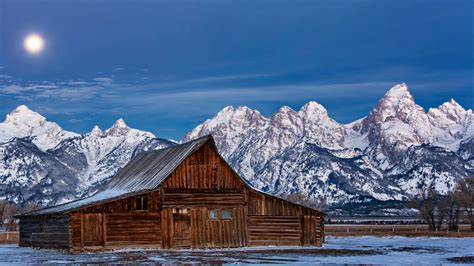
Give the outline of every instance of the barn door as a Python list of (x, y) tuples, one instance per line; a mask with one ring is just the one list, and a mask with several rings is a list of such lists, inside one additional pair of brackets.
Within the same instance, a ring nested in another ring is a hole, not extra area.
[(103, 246), (103, 218), (102, 214), (83, 214), (83, 242), (84, 246)]
[(303, 244), (304, 245), (315, 245), (316, 243), (316, 217), (311, 215), (303, 215), (302, 219), (303, 224), (302, 229), (303, 238), (302, 236)]
[(190, 213), (188, 209), (173, 209), (173, 239), (172, 243), (174, 248), (191, 248), (191, 222)]

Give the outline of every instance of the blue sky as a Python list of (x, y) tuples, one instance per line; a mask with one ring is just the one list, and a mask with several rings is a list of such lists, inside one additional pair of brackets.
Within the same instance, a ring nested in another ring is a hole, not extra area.
[[(340, 122), (349, 122), (366, 115), (389, 88), (396, 83), (407, 82), (417, 102), (425, 108), (435, 107), (453, 97), (466, 108), (473, 108), (473, 4), (470, 0), (438, 1), (349, 0), (345, 1), (263, 1), (165, 1), (83, 0), (51, 1), (0, 0), (0, 115), (6, 114), (22, 103), (62, 125), (65, 129), (81, 132), (89, 131), (95, 124), (107, 129), (117, 118), (123, 117), (130, 126), (150, 131), (160, 137), (181, 139), (185, 133), (227, 105), (247, 105), (269, 116), (284, 104), (297, 110), (307, 101), (314, 100), (324, 105), (332, 117)], [(45, 50), (39, 55), (30, 55), (23, 49), (23, 38), (33, 32), (40, 34), (45, 38)]]

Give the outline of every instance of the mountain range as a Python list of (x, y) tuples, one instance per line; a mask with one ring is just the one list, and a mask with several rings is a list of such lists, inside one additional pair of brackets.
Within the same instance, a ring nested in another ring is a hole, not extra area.
[[(389, 90), (367, 116), (347, 124), (341, 124), (330, 117), (326, 109), (316, 102), (310, 101), (297, 111), (285, 106), (270, 117), (263, 116), (259, 111), (243, 106), (235, 108), (231, 106), (225, 107), (215, 116), (192, 129), (181, 141), (186, 141), (208, 134), (212, 134), (222, 155), (238, 172), (258, 189), (283, 197), (293, 193), (302, 193), (311, 198), (323, 196), (333, 208), (358, 203), (362, 206), (370, 204), (402, 201), (425, 186), (433, 186), (442, 194), (452, 189), (457, 180), (474, 174), (474, 115), (471, 110), (466, 110), (453, 99), (427, 111), (416, 104), (406, 84), (398, 84)], [(96, 191), (105, 182), (139, 152), (174, 145), (173, 141), (157, 138), (152, 133), (129, 128), (121, 118), (110, 128), (104, 131), (95, 127), (87, 134), (79, 134), (63, 130), (60, 126), (24, 106), (18, 106), (0, 125), (0, 196), (16, 202), (34, 201), (44, 204), (54, 204)]]

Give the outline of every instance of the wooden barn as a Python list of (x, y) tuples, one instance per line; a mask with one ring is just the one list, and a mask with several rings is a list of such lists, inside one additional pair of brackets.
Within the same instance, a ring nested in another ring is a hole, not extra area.
[(76, 250), (125, 248), (160, 248), (164, 249), (185, 248), (206, 248), (281, 245), (287, 246), (308, 245), (321, 246), (324, 240), (323, 219), (324, 213), (267, 194), (254, 189), (232, 169), (218, 153), (213, 138), (207, 136), (189, 142), (164, 149), (146, 152), (139, 154), (111, 179), (104, 189), (90, 197), (17, 216), (20, 229), (20, 246), (27, 246)]

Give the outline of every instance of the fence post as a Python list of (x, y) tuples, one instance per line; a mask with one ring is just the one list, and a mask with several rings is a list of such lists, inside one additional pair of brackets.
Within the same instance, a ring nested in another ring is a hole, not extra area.
[(417, 233), (417, 227), (415, 227), (415, 233)]
[(395, 232), (395, 228), (393, 226), (392, 228), (392, 232)]
[(6, 232), (6, 239), (8, 242), (9, 238), (9, 234), (10, 233)]
[(347, 233), (349, 233), (349, 227), (346, 228)]

